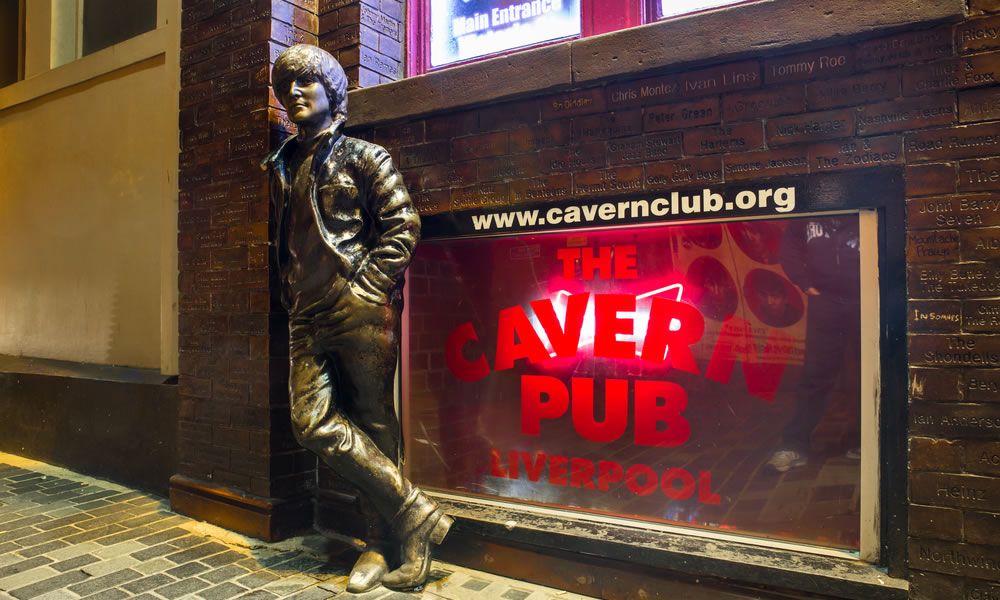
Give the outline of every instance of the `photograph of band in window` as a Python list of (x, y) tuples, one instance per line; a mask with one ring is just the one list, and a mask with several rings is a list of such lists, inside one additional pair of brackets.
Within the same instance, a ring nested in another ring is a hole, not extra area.
[(775, 219), (421, 242), (408, 274), (408, 353), (404, 367), (408, 467), (414, 481), (424, 487), (667, 524), (681, 525), (850, 550), (859, 549), (861, 504), (860, 263), (857, 213)]

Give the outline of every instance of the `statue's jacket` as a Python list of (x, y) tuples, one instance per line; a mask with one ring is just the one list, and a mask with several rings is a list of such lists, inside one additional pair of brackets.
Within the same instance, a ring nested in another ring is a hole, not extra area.
[[(318, 240), (324, 260), (316, 267), (327, 271), (308, 275), (330, 283), (331, 288), (345, 279), (351, 292), (370, 303), (399, 305), (401, 301), (402, 277), (420, 236), (420, 221), (400, 174), (395, 168), (388, 152), (377, 144), (341, 135), (342, 120), (338, 122), (322, 134), (313, 152), (307, 194), (310, 201)], [(287, 242), (290, 205), (294, 195), (292, 187), (303, 182), (293, 182), (289, 163), (297, 141), (294, 136), (286, 140), (261, 165), (271, 173), (272, 225), (271, 238), (282, 280), (282, 302), (295, 317), (296, 306), (290, 295), (289, 276), (291, 259)]]

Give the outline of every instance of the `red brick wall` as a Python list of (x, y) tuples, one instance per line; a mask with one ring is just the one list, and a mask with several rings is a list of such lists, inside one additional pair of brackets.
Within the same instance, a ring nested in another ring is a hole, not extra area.
[(179, 470), (185, 476), (267, 498), (298, 495), (311, 486), (316, 460), (296, 444), (287, 421), (287, 325), (274, 296), (270, 264), (267, 178), (258, 166), (276, 142), (287, 134), (287, 120), (269, 90), (270, 66), (282, 49), (296, 42), (317, 43), (317, 0), (237, 0), (231, 1), (184, 1), (182, 18), (180, 118), (181, 138), (178, 248), (179, 252), (180, 376)]
[[(1000, 285), (1000, 86), (1000, 17), (976, 16), (961, 24), (899, 34), (856, 43), (637, 78), (623, 78), (602, 85), (424, 117), (354, 132), (389, 148), (423, 214), (524, 203), (665, 191), (685, 186), (896, 165), (905, 167), (908, 223), (907, 241), (910, 388), (910, 514), (908, 555), (913, 574), (912, 598), (986, 598), (1000, 590), (1000, 548), (1000, 442), (996, 442), (1000, 411), (1000, 305)], [(979, 3), (975, 12), (1000, 11), (1000, 3)]]

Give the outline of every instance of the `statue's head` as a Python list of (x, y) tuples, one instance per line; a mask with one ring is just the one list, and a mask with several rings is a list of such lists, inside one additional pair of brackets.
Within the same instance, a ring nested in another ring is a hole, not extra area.
[(331, 54), (313, 45), (299, 44), (288, 48), (280, 54), (272, 69), (272, 84), (276, 96), (289, 113), (289, 118), (294, 122), (299, 123), (315, 116), (312, 112), (305, 110), (296, 111), (296, 100), (293, 96), (301, 92), (300, 86), (313, 84), (317, 84), (324, 89), (331, 117), (339, 115), (344, 120), (347, 115), (347, 79), (343, 68)]

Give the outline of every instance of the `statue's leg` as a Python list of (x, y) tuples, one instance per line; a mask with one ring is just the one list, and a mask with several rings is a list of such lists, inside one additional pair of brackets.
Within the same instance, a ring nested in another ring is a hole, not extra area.
[[(335, 365), (351, 417), (383, 450), (394, 458), (398, 455), (399, 433), (400, 429), (394, 406), (393, 385), (398, 354), (399, 334), (398, 309), (391, 312), (386, 322), (365, 325), (336, 340)], [(400, 475), (400, 479), (412, 490), (404, 502), (397, 504), (392, 514), (381, 511), (390, 521), (402, 544), (402, 563), (400, 567), (383, 578), (381, 582), (390, 588), (409, 589), (422, 585), (426, 580), (430, 570), (430, 544), (442, 541), (453, 521), (440, 511), (434, 502)], [(377, 507), (379, 500), (373, 498)]]

